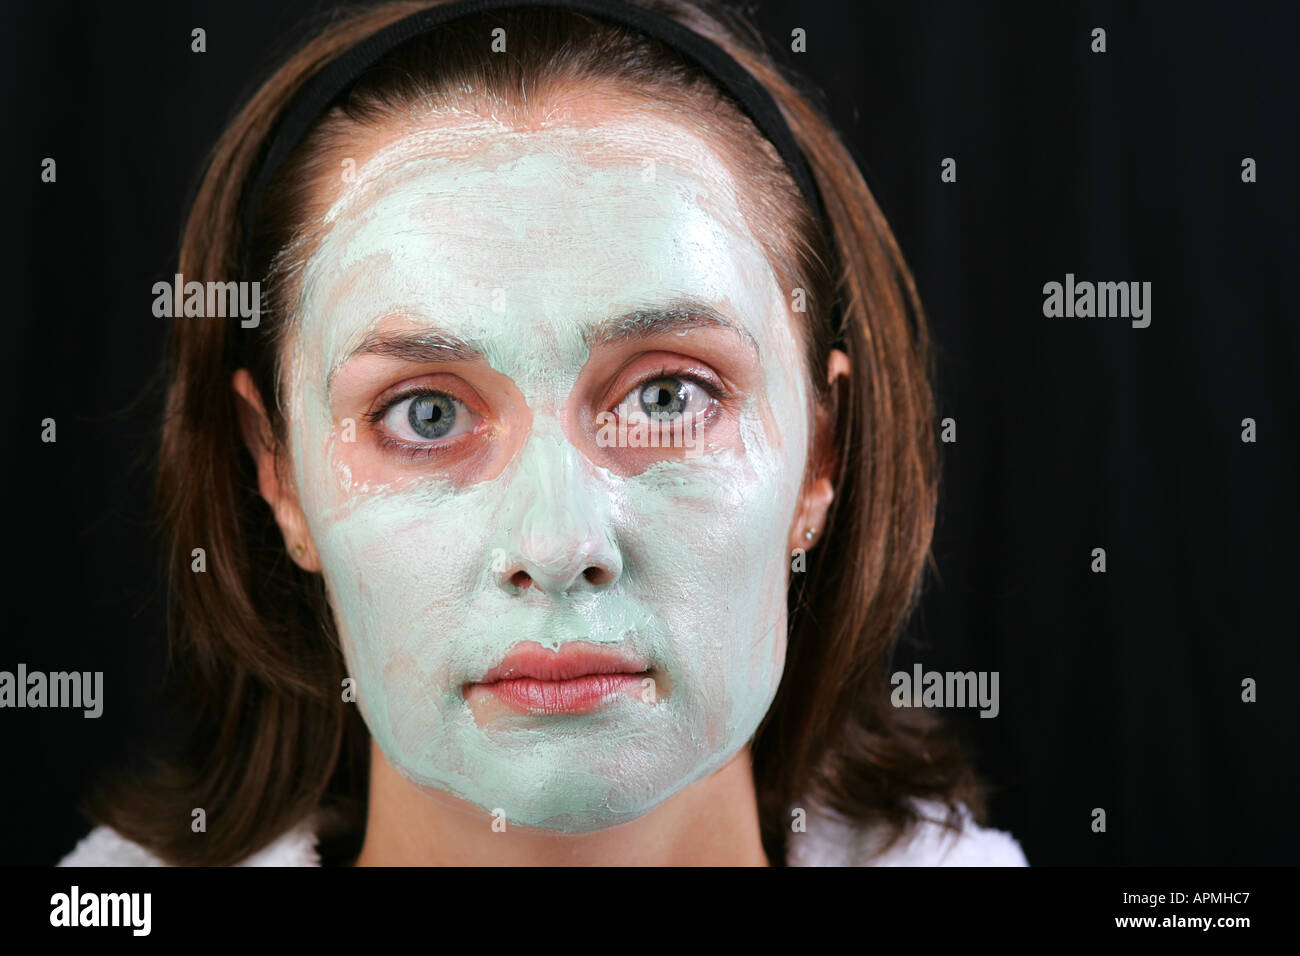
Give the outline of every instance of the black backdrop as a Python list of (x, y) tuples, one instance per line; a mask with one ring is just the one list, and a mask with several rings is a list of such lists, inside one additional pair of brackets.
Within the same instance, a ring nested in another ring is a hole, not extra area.
[[(1297, 131), (1294, 4), (1112, 2), (1080, 6), (760, 0), (757, 20), (775, 45), (804, 27), (809, 52), (788, 56), (821, 86), (913, 265), (939, 343), (940, 416), (957, 420), (957, 443), (945, 445), (944, 490), (932, 578), (900, 665), (1000, 672), (1001, 711), (996, 719), (953, 713), (995, 789), (993, 823), (1019, 837), (1032, 864), (1287, 863), (1300, 862), (1297, 607), (1297, 359)], [(29, 2), (4, 12), (6, 257), (6, 625), (0, 669), (104, 671), (106, 707), (98, 721), (71, 711), (0, 710), (0, 863), (53, 863), (88, 829), (73, 809), (95, 776), (166, 732), (156, 698), (164, 660), (161, 586), (146, 522), (158, 396), (147, 387), (159, 364), (165, 322), (151, 316), (152, 282), (171, 277), (182, 212), (203, 155), (237, 103), (320, 3), (246, 1), (123, 5)], [(1152, 282), (1152, 323), (1044, 317), (1042, 285), (1069, 273), (1081, 279)], [(190, 52), (191, 28), (207, 30), (207, 53)], [(1107, 53), (1090, 52), (1092, 28), (1107, 29)], [(957, 159), (957, 183), (940, 182), (942, 158)], [(57, 183), (39, 181), (44, 157), (57, 159)], [(57, 419), (57, 444), (39, 440), (44, 418)], [(1107, 573), (1089, 571), (1094, 547), (1106, 548)], [(1258, 681), (1258, 702), (1241, 702), (1242, 679)], [(1256, 159), (1258, 182), (1242, 182), (1242, 158)], [(1092, 832), (1092, 809), (1107, 810), (1107, 832)], [(1245, 417), (1257, 421), (1258, 442), (1240, 440)]]

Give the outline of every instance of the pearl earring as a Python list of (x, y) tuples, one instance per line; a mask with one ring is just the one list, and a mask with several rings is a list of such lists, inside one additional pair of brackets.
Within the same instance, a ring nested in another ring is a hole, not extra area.
[(305, 554), (305, 547), (301, 544), (295, 544), (292, 548), (291, 554), (297, 559), (301, 559)]
[(810, 527), (804, 533), (805, 540), (812, 541), (816, 534), (816, 529)]

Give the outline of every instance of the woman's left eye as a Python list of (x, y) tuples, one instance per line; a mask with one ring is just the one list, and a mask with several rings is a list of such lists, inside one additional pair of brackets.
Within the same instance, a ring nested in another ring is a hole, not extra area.
[(429, 391), (411, 394), (398, 399), (382, 412), (382, 424), (397, 439), (412, 444), (428, 444), (451, 438), (473, 429), (478, 417), (462, 402), (446, 393)]
[(640, 384), (629, 392), (617, 406), (621, 416), (632, 422), (668, 423), (683, 418), (689, 421), (700, 421), (710, 410), (713, 399), (708, 390), (700, 383), (690, 378), (672, 375), (659, 375)]

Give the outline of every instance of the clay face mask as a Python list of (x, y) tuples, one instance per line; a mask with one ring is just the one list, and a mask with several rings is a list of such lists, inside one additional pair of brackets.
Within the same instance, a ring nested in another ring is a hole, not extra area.
[[(385, 140), (333, 199), (322, 240), (305, 265), (286, 379), (294, 475), (366, 724), (391, 765), (420, 787), (453, 795), (517, 824), (582, 833), (635, 818), (724, 764), (749, 740), (769, 707), (782, 673), (786, 635), (787, 541), (808, 451), (809, 398), (787, 301), (740, 210), (732, 175), (707, 144), (667, 120), (640, 119), (516, 132), (493, 122), (441, 117), (421, 131)], [(513, 696), (491, 682), (509, 653), (521, 650), (534, 675), (584, 649), (621, 674), (596, 685), (597, 706), (524, 684)], [(596, 439), (601, 414), (636, 415), (657, 407), (688, 410), (702, 421), (699, 449), (609, 447)]]

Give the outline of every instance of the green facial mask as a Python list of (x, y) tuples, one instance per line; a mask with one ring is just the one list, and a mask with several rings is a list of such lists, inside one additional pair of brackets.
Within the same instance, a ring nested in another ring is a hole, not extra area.
[[(807, 455), (809, 404), (792, 317), (767, 261), (741, 215), (731, 173), (705, 143), (670, 122), (646, 120), (586, 129), (559, 127), (517, 133), (499, 124), (458, 119), (392, 142), (363, 164), (326, 215), (324, 239), (305, 264), (291, 350), (287, 401), (295, 479), (366, 724), (391, 766), (423, 789), (448, 793), (518, 824), (582, 833), (634, 819), (728, 762), (753, 735), (776, 693), (785, 655), (788, 538)], [(762, 385), (736, 412), (740, 441), (688, 458), (664, 458), (629, 476), (599, 466), (566, 436), (562, 423), (589, 355), (589, 332), (609, 316), (683, 297), (713, 303), (734, 317), (758, 348)], [(391, 477), (353, 474), (357, 445), (348, 444), (326, 382), (379, 322), (441, 332), (471, 344), (518, 389), (533, 417), (526, 437), (498, 474), (475, 481), (453, 480), (435, 465), (393, 465)], [(463, 690), (527, 640), (553, 649), (578, 640), (633, 651), (666, 676), (669, 691), (650, 700), (623, 695), (593, 714), (507, 717), (480, 724)], [(601, 588), (578, 583), (564, 594), (504, 588), (494, 562), (521, 554), (557, 575), (576, 560), (599, 560), (614, 576)]]

